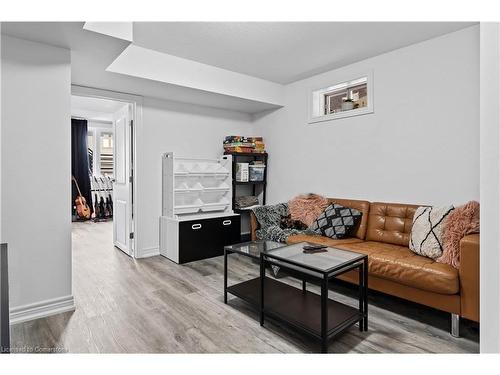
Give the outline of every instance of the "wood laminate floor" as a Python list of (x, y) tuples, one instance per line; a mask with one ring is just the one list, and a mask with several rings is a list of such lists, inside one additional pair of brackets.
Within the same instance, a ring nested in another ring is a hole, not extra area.
[[(318, 342), (267, 320), (265, 327), (260, 327), (257, 314), (243, 302), (231, 296), (228, 305), (223, 304), (223, 257), (179, 266), (160, 256), (139, 260), (133, 260), (112, 245), (112, 223), (87, 223), (73, 223), (73, 289), (77, 307), (75, 311), (12, 326), (12, 351), (58, 352), (139, 353), (304, 353), (320, 351)], [(370, 292), (369, 331), (360, 333), (356, 325), (332, 341), (328, 351), (333, 353), (477, 353), (479, 349), (478, 326), (471, 322), (461, 321), (461, 338), (453, 338), (449, 333), (450, 318), (448, 314), (378, 293)], [(258, 267), (247, 258), (230, 255), (230, 282), (244, 280), (257, 275)], [(344, 283), (335, 287), (330, 296), (353, 306), (357, 305), (356, 290)], [(290, 278), (285, 281), (300, 287), (300, 283)]]

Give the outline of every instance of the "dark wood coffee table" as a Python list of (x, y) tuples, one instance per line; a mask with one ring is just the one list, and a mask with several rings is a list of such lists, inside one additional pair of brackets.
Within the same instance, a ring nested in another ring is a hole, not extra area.
[[(227, 303), (227, 293), (237, 296), (249, 303), (260, 311), (260, 324), (264, 325), (266, 317), (285, 323), (321, 341), (321, 351), (326, 354), (329, 340), (358, 322), (360, 331), (368, 331), (368, 305), (367, 301), (368, 289), (368, 255), (335, 248), (327, 248), (327, 252), (312, 254), (304, 254), (302, 247), (309, 244), (305, 242), (288, 246), (280, 243), (269, 241), (253, 241), (235, 245), (226, 246), (224, 250), (224, 302)], [(328, 298), (329, 280), (354, 269), (358, 269), (359, 281), (359, 305), (357, 309)], [(232, 252), (256, 259), (260, 264), (260, 276), (231, 286), (227, 287), (228, 257)], [(266, 265), (278, 266), (293, 276), (302, 280), (302, 290), (270, 277), (266, 276)], [(321, 295), (306, 290), (306, 281), (315, 281), (321, 285)]]

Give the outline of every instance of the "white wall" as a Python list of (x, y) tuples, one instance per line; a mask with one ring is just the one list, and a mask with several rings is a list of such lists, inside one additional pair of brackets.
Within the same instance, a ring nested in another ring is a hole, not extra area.
[[(299, 193), (316, 192), (327, 196), (398, 202), (431, 204), (458, 203), (479, 198), (479, 31), (477, 26), (404, 48), (288, 85), (286, 89), (285, 107), (270, 113), (255, 116), (256, 134), (262, 134), (270, 154), (268, 195), (270, 203), (287, 200)], [(308, 98), (312, 89), (316, 89), (340, 82), (347, 76), (358, 77), (359, 72), (374, 71), (374, 114), (360, 116), (308, 125)]]
[(136, 128), (137, 136), (137, 179), (137, 211), (136, 227), (138, 256), (158, 253), (159, 239), (159, 217), (161, 213), (161, 156), (164, 152), (172, 151), (178, 156), (215, 158), (222, 154), (222, 142), (225, 135), (254, 134), (250, 116), (246, 114), (211, 108), (159, 100), (148, 98), (144, 98), (142, 115), (143, 123), (142, 127)]
[(11, 306), (17, 315), (25, 313), (36, 313), (41, 306), (50, 305), (62, 309), (72, 306), (71, 261), (70, 146), (70, 51), (62, 49), (18, 39), (2, 36), (2, 131), (1, 148), (2, 174), (1, 178), (2, 192), (2, 240), (8, 242), (9, 248)]
[[(1, 91), (2, 83), (2, 70), (0, 67), (0, 243), (3, 243), (2, 230), (2, 204), (3, 206), (2, 199), (2, 182), (1, 184), (2, 176), (2, 159), (1, 155), (2, 133), (2, 89)], [(2, 39), (0, 35), (0, 61), (1, 63), (2, 51)], [(1, 25), (2, 23), (0, 21), (0, 28), (1, 30)]]
[(500, 118), (500, 29), (499, 23), (481, 23), (480, 28), (481, 53), (480, 57), (481, 61), (481, 161), (481, 252), (480, 267), (481, 271), (480, 312), (480, 346), (481, 352), (494, 353), (500, 352), (500, 273), (500, 257), (499, 250), (500, 236), (499, 232), (500, 222), (500, 152), (500, 134), (499, 130)]

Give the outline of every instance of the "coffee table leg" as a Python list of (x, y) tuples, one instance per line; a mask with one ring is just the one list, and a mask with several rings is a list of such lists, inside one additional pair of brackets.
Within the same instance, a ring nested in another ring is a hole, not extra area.
[(228, 273), (227, 266), (228, 261), (227, 256), (227, 252), (225, 248), (224, 250), (224, 303), (227, 304), (227, 271)]
[(364, 277), (363, 276), (364, 291), (363, 295), (364, 309), (363, 309), (365, 316), (363, 325), (364, 331), (368, 331), (368, 258), (365, 258), (364, 261), (363, 265), (363, 269)]
[(261, 254), (260, 259), (260, 325), (263, 326), (265, 317), (264, 316), (264, 292), (265, 272), (265, 264), (263, 254)]
[(327, 353), (328, 349), (328, 336), (327, 338), (328, 327), (328, 279), (325, 274), (322, 281), (321, 290), (321, 353)]
[(358, 324), (359, 324), (359, 330), (362, 331), (364, 330), (364, 292), (365, 294), (364, 285), (364, 262), (358, 266), (358, 291), (359, 307), (359, 311), (362, 315), (360, 320)]

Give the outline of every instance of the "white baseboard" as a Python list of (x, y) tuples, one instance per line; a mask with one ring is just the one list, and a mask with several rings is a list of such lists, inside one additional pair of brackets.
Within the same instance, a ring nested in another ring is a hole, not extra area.
[(17, 307), (10, 309), (10, 323), (15, 324), (46, 317), (66, 312), (75, 310), (75, 303), (74, 298), (73, 295), (62, 297), (31, 304)]
[(160, 252), (158, 247), (150, 247), (152, 248), (147, 248), (140, 250), (139, 254), (135, 257), (138, 258), (145, 258), (160, 255)]

